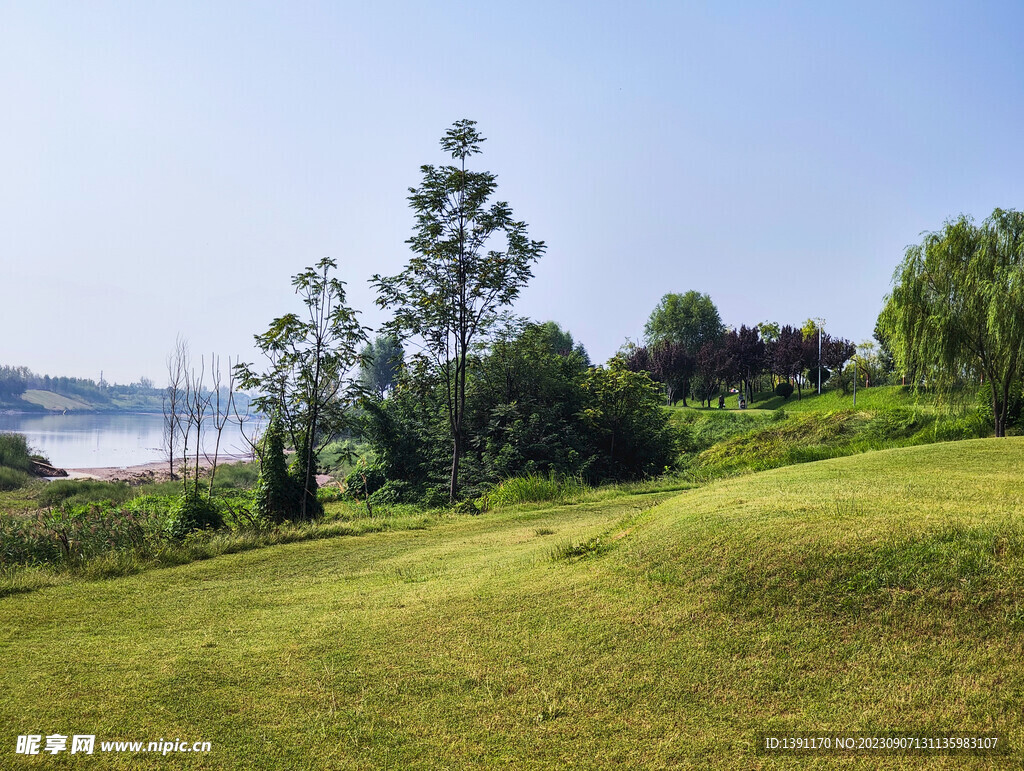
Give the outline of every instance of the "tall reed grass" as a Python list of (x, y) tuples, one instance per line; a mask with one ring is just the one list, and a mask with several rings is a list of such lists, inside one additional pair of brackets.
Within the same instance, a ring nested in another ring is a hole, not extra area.
[(22, 434), (10, 433), (0, 433), (0, 466), (25, 472), (30, 472), (32, 465), (31, 455), (25, 438)]
[(487, 509), (506, 507), (527, 503), (554, 502), (567, 502), (579, 499), (587, 489), (581, 479), (574, 477), (559, 477), (553, 474), (546, 475), (532, 474), (531, 475), (511, 478), (503, 481), (486, 493), (481, 500), (482, 508)]

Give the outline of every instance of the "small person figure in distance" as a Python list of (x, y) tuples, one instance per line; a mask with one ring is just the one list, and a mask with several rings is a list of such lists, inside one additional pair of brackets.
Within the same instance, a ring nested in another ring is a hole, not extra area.
[(718, 402), (718, 407), (719, 409), (723, 409), (725, 405), (725, 398), (723, 394), (720, 394)]

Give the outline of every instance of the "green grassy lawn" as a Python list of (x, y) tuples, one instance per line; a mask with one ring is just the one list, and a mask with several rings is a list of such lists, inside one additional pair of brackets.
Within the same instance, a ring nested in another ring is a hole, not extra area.
[(771, 393), (759, 394), (752, 404), (755, 408), (772, 410), (782, 408), (789, 412), (831, 411), (857, 408), (855, 409), (875, 410), (908, 407), (923, 409), (945, 408), (957, 400), (950, 397), (940, 399), (933, 393), (915, 392), (912, 388), (898, 385), (866, 388), (858, 388), (855, 406), (852, 390), (846, 394), (834, 389), (826, 390), (819, 396), (814, 388), (805, 388), (801, 399), (796, 392), (786, 400)]
[[(1024, 526), (1020, 477), (1024, 438), (950, 443), (863, 454), (719, 481), (695, 490), (627, 495), (565, 506), (509, 509), (441, 520), (430, 528), (288, 544), (105, 581), (79, 581), (0, 599), (0, 767), (65, 766), (175, 768), (756, 767), (833, 766), (836, 758), (755, 755), (756, 736), (764, 732), (857, 731), (998, 732), (1013, 748), (1011, 756), (845, 756), (845, 765), (859, 767), (1003, 767), (1022, 763), (1024, 743)], [(16, 735), (94, 733), (98, 739), (211, 741), (210, 755), (57, 757), (31, 760), (13, 755)]]
[[(910, 387), (896, 385), (865, 388), (859, 388), (854, 406), (852, 390), (846, 394), (831, 388), (818, 395), (815, 388), (805, 388), (801, 399), (795, 391), (787, 400), (770, 392), (757, 393), (744, 413), (763, 413), (782, 408), (791, 413), (856, 409), (874, 410), (906, 407), (926, 409), (949, 406), (950, 402), (961, 401), (948, 396), (940, 401), (934, 393), (916, 392)], [(678, 410), (691, 409), (706, 412), (718, 412), (716, 396), (710, 408), (701, 406), (699, 402), (692, 402), (685, 408), (679, 403), (673, 408)], [(729, 394), (724, 405), (726, 410), (738, 410), (738, 394)]]

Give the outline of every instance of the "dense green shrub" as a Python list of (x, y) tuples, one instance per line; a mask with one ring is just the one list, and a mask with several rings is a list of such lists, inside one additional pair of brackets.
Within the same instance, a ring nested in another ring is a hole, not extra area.
[(782, 381), (775, 386), (774, 393), (785, 400), (787, 400), (792, 395), (794, 388), (790, 382), (786, 381)]
[(582, 384), (584, 396), (583, 422), (587, 429), (592, 453), (585, 474), (592, 481), (636, 479), (662, 473), (675, 462), (678, 446), (678, 437), (668, 416), (662, 408), (660, 391), (645, 373), (629, 372), (616, 359), (608, 368), (594, 367), (589, 370)]
[(371, 506), (392, 506), (402, 502), (408, 498), (408, 485), (399, 480), (394, 480), (388, 482), (369, 496), (369, 502)]
[(280, 418), (275, 414), (267, 427), (262, 440), (260, 469), (253, 495), (255, 513), (263, 520), (272, 524), (278, 524), (295, 518), (298, 507), (298, 488), (289, 474), (285, 460), (283, 428)]
[[(583, 354), (574, 348), (558, 353), (543, 326), (530, 325), (493, 343), (488, 355), (471, 360), (464, 424), (467, 436), (460, 472), (460, 493), (468, 498), (483, 495), (503, 480), (515, 478), (581, 478), (590, 483), (638, 478), (662, 472), (674, 463), (683, 432), (677, 431), (663, 407), (661, 390), (643, 373), (630, 372), (618, 363), (610, 368), (588, 368)], [(348, 493), (361, 498), (391, 485), (389, 492), (371, 500), (395, 499), (432, 505), (448, 503), (430, 490), (446, 490), (452, 464), (450, 429), (444, 416), (447, 393), (442, 372), (416, 361), (405, 370), (388, 399), (371, 399), (365, 403), (363, 434), (374, 451), (374, 462), (347, 475)]]
[[(312, 521), (320, 519), (325, 511), (317, 495), (318, 487), (315, 468), (311, 474), (307, 474), (306, 455), (301, 452), (295, 452), (292, 457), (289, 472), (294, 488), (296, 501), (294, 513), (290, 519), (294, 521)], [(303, 482), (308, 479), (310, 487), (306, 489)]]
[(190, 533), (199, 530), (218, 530), (224, 527), (223, 515), (215, 502), (201, 494), (189, 493), (182, 494), (170, 509), (170, 534), (177, 539), (182, 539)]
[[(818, 386), (819, 369), (818, 365), (808, 368), (805, 374), (806, 380), (806, 385), (813, 390), (816, 390)], [(820, 366), (820, 384), (824, 387), (832, 373), (826, 366)]]
[(349, 472), (344, 481), (344, 486), (347, 494), (354, 499), (363, 499), (372, 495), (385, 486), (388, 482), (387, 470), (383, 464), (378, 462), (372, 462), (368, 463), (361, 461)]
[(448, 491), (442, 486), (432, 486), (426, 488), (423, 492), (421, 501), (424, 506), (428, 508), (440, 508), (444, 506), (448, 503)]
[(0, 433), (0, 466), (25, 472), (30, 472), (32, 468), (32, 460), (26, 439), (23, 435), (15, 433)]

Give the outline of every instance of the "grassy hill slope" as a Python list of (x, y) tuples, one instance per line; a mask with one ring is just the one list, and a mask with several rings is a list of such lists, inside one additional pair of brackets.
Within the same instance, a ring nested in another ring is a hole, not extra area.
[(53, 392), (33, 389), (25, 390), (21, 398), (24, 402), (51, 411), (89, 411), (95, 409), (92, 405), (82, 400), (69, 396), (57, 394)]
[[(174, 756), (178, 768), (553, 767), (793, 767), (800, 759), (754, 755), (757, 734), (770, 731), (856, 731), (999, 732), (1014, 749), (1013, 757), (939, 756), (930, 767), (999, 766), (1020, 761), (1024, 734), (1019, 704), (1024, 691), (1024, 534), (1019, 477), (1024, 438), (951, 443), (863, 454), (725, 480), (673, 496), (635, 496), (563, 507), (502, 511), (451, 520), (431, 529), (291, 544), (103, 582), (80, 582), (0, 599), (0, 718), (7, 747), (23, 733), (97, 733), (97, 739), (212, 741), (212, 754)], [(920, 767), (923, 758), (870, 755), (845, 758), (854, 767)], [(95, 765), (166, 768), (167, 759), (126, 755), (95, 758)], [(835, 759), (816, 755), (809, 764), (832, 765)], [(47, 765), (72, 765), (65, 754)]]
[(985, 437), (992, 433), (991, 422), (973, 400), (939, 401), (934, 395), (914, 393), (911, 389), (896, 386), (871, 388), (863, 392), (854, 408), (851, 395), (829, 392), (820, 396), (807, 396), (800, 402), (793, 396), (786, 402), (775, 396), (756, 403), (759, 407), (777, 405), (776, 409), (723, 410), (678, 407), (669, 410), (669, 416), (683, 431), (685, 452), (680, 465), (694, 479), (707, 480), (742, 472), (756, 471), (876, 450)]

